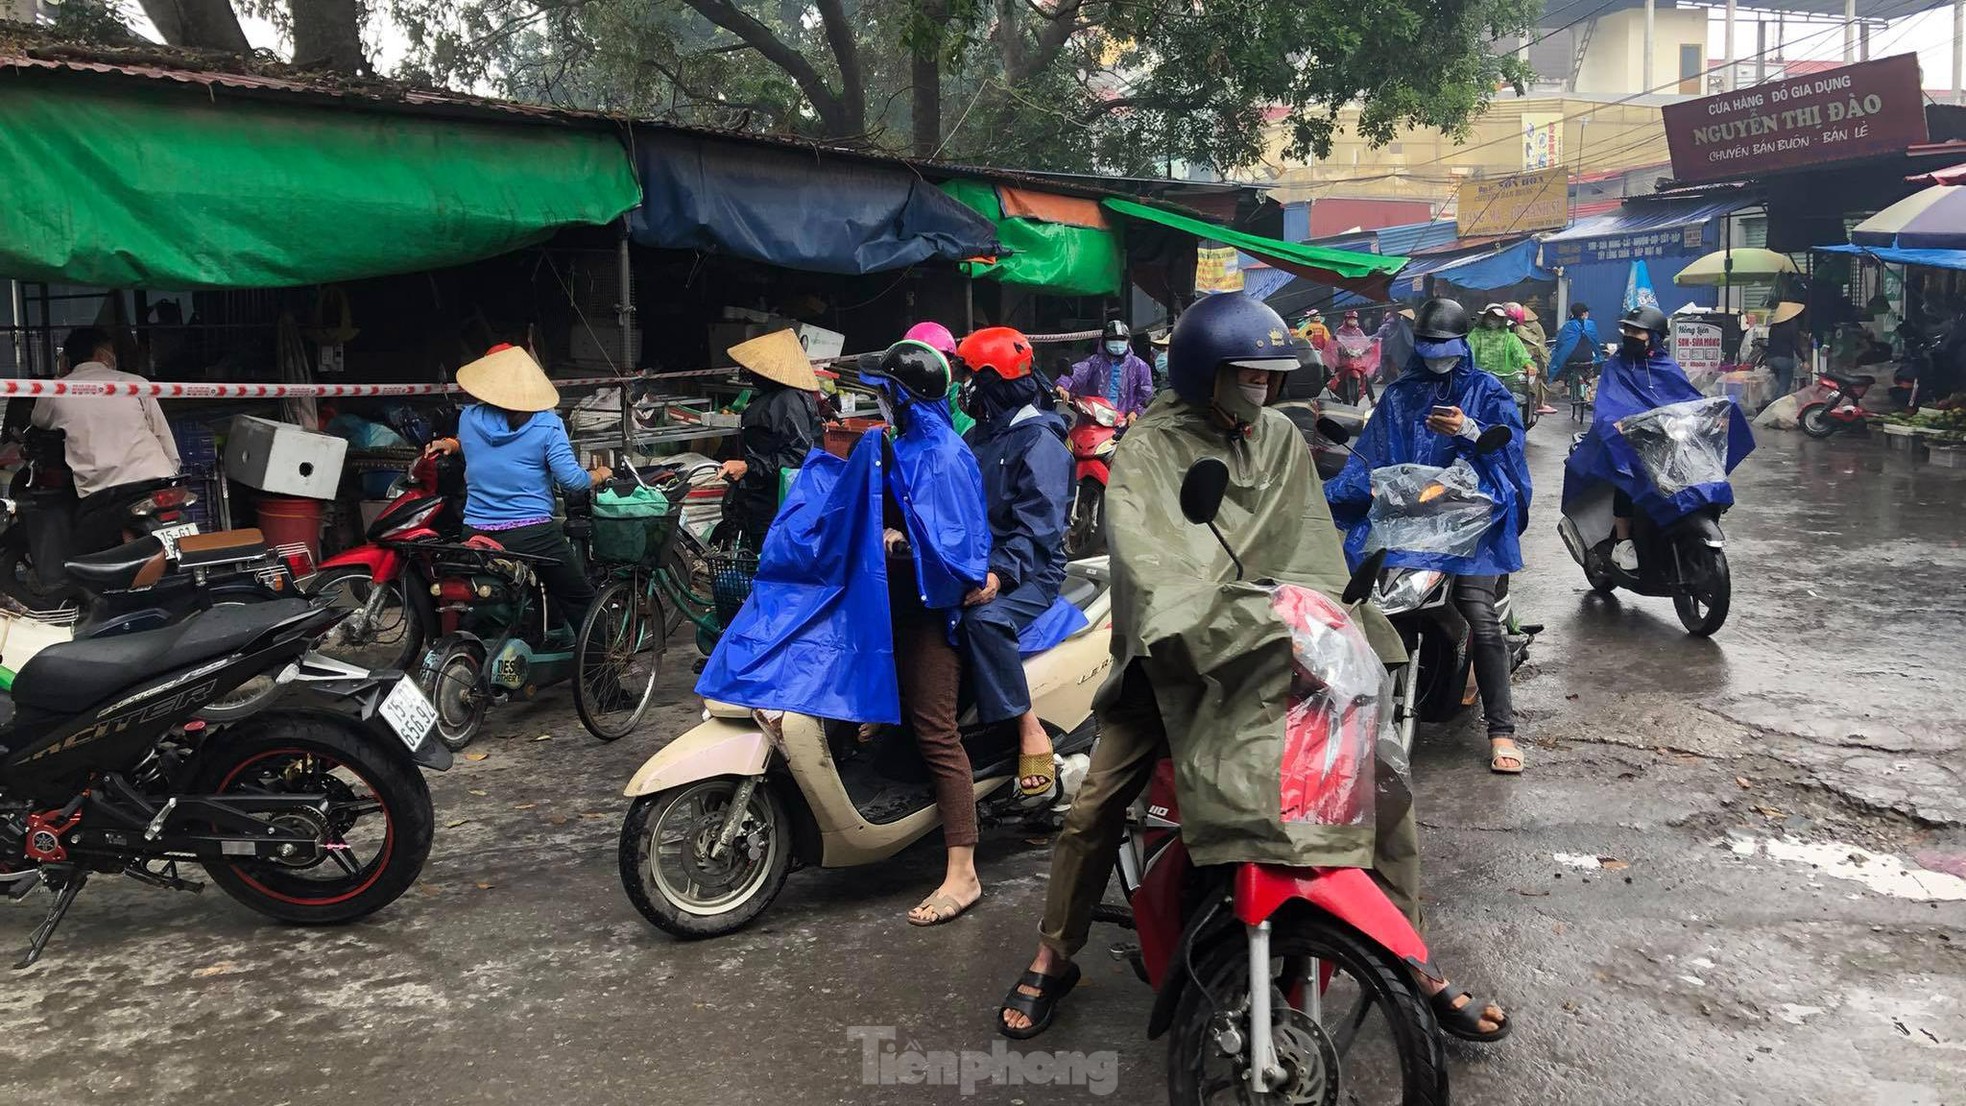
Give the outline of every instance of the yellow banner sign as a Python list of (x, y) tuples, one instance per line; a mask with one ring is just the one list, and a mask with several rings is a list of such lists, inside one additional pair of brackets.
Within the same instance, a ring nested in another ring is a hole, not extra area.
[(1231, 247), (1197, 248), (1195, 290), (1199, 294), (1238, 292), (1244, 288), (1244, 276), (1240, 269), (1238, 251)]
[(1559, 167), (1540, 172), (1518, 174), (1486, 180), (1468, 181), (1461, 186), (1457, 203), (1457, 231), (1461, 236), (1509, 234), (1564, 227), (1569, 220), (1567, 169)]

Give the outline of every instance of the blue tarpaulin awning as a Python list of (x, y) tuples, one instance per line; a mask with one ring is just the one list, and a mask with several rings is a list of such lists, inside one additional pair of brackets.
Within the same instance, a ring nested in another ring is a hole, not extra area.
[(1851, 245), (1814, 246), (1817, 251), (1871, 256), (1886, 262), (1956, 270), (1966, 270), (1966, 250), (1952, 249), (1908, 249), (1892, 247)]
[(1535, 264), (1539, 244), (1534, 238), (1526, 238), (1500, 250), (1477, 254), (1418, 259), (1399, 275), (1400, 290), (1417, 293), (1425, 290), (1424, 278), (1430, 275), (1466, 288), (1479, 289), (1503, 288), (1527, 281), (1554, 280), (1554, 275)]
[(633, 148), (644, 201), (630, 215), (630, 234), (637, 244), (655, 248), (702, 250), (805, 271), (857, 275), (904, 268), (935, 258), (954, 262), (1001, 252), (993, 223), (910, 171), (898, 167), (834, 159), (819, 166), (811, 154), (644, 130), (637, 133)]

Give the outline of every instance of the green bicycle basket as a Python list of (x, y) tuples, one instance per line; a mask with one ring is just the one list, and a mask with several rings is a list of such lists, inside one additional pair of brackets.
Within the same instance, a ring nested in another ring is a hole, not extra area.
[(606, 563), (630, 565), (651, 562), (658, 556), (679, 513), (667, 497), (655, 489), (638, 485), (624, 491), (612, 484), (597, 491), (592, 500), (592, 549), (595, 560)]

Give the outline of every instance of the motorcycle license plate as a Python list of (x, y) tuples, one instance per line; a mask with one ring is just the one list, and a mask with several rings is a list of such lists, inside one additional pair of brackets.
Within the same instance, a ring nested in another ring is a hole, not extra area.
[(438, 719), (436, 709), (414, 680), (406, 677), (399, 680), (378, 707), (379, 713), (413, 754), (419, 749)]
[(168, 553), (175, 553), (177, 540), (182, 537), (199, 534), (199, 526), (195, 523), (185, 523), (156, 529), (151, 535), (158, 539)]

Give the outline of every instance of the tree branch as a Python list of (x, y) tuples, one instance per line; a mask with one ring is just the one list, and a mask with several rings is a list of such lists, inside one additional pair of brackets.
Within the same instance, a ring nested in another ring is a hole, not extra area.
[(811, 103), (830, 137), (856, 135), (863, 128), (849, 118), (846, 105), (805, 57), (779, 38), (762, 22), (725, 0), (682, 0), (686, 5), (714, 24), (734, 34), (791, 77)]
[(842, 0), (816, 0), (816, 6), (820, 14), (827, 38), (836, 59), (842, 80), (840, 98), (848, 120), (848, 134), (865, 130), (865, 86), (855, 29), (848, 20)]
[(692, 83), (677, 70), (656, 57), (644, 57), (642, 62), (663, 76), (675, 89), (690, 100), (720, 107), (757, 113), (775, 119), (781, 115), (780, 106), (762, 99), (747, 101), (733, 101), (723, 97), (714, 90)]

